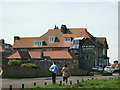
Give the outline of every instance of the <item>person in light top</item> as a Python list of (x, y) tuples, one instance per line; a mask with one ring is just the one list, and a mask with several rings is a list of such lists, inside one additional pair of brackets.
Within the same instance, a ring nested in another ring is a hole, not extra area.
[(53, 66), (52, 64), (49, 69), (52, 73), (52, 83), (55, 84), (56, 82), (56, 76), (58, 68), (58, 65), (57, 67), (56, 62), (53, 62)]

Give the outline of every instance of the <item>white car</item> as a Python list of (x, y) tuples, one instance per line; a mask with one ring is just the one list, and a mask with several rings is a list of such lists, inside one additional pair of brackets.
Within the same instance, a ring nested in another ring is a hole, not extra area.
[(95, 67), (91, 69), (97, 71), (102, 72), (103, 70), (103, 68), (98, 66)]
[(107, 66), (104, 68), (104, 72), (113, 73), (115, 71), (113, 67), (109, 66)]

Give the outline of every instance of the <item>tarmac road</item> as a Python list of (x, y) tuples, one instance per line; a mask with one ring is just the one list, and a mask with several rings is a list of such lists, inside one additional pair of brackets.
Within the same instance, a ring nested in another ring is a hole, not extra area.
[[(2, 87), (3, 89), (1, 90), (10, 90), (6, 88), (9, 88), (9, 85), (12, 85), (12, 88), (21, 88), (23, 83), (25, 88), (27, 87), (31, 87), (34, 86), (34, 82), (38, 85), (45, 85), (45, 83), (46, 81), (48, 86), (48, 84), (52, 84), (51, 81), (51, 77), (43, 77), (39, 78), (30, 78), (16, 79), (2, 79)], [(67, 84), (71, 84), (70, 83), (71, 80), (73, 85), (74, 84), (77, 83), (77, 80), (81, 81), (82, 79), (86, 80), (94, 78), (94, 79), (98, 78), (96, 79), (107, 79), (112, 78), (116, 78), (119, 76), (72, 76), (70, 77), (68, 82), (70, 82)], [(60, 83), (61, 80), (62, 82), (62, 77), (57, 77), (57, 78), (56, 82), (59, 83)]]

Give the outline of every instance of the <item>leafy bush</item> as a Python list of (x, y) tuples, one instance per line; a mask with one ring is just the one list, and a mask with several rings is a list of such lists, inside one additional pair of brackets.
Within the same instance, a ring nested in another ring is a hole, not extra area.
[(36, 64), (30, 63), (24, 63), (26, 64), (22, 64), (21, 67), (26, 67), (33, 68), (37, 68)]
[(22, 64), (22, 60), (9, 60), (8, 63), (8, 65), (21, 65)]

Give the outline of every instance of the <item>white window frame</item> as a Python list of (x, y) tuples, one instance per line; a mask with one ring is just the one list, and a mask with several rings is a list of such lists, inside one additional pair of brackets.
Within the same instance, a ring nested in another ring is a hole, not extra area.
[(71, 37), (65, 37), (64, 40), (66, 42), (71, 42)]
[(56, 36), (49, 36), (48, 40), (50, 41), (48, 42), (55, 42)]
[(10, 48), (9, 45), (5, 45), (4, 47), (5, 49), (9, 49)]
[(34, 40), (34, 46), (43, 46), (43, 40)]
[(103, 55), (105, 55), (105, 48), (103, 48)]
[(79, 40), (74, 40), (72, 41), (73, 47), (74, 48), (79, 48)]

